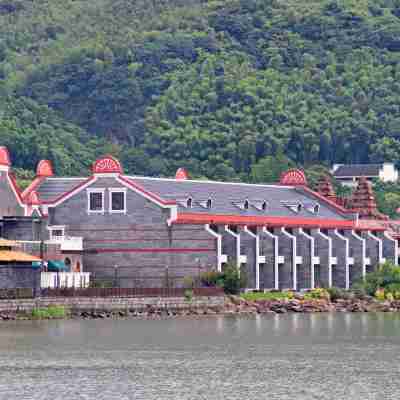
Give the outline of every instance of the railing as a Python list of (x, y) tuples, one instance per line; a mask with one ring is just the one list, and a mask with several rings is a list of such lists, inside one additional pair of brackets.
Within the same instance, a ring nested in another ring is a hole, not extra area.
[(41, 288), (48, 288), (52, 289), (57, 288), (88, 288), (90, 283), (90, 273), (74, 272), (41, 272)]
[[(53, 289), (41, 289), (41, 297), (184, 297), (187, 293), (188, 289), (180, 288), (87, 288), (83, 289), (75, 288), (57, 288)], [(211, 287), (207, 287), (205, 288), (193, 288), (193, 296), (224, 296), (223, 288)]]

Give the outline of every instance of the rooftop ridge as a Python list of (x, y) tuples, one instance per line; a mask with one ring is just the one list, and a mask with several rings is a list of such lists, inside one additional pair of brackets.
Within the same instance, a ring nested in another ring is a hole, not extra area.
[(294, 190), (293, 186), (282, 185), (278, 184), (257, 184), (241, 182), (227, 182), (208, 180), (195, 180), (191, 179), (181, 180), (177, 180), (174, 178), (147, 177), (143, 176), (138, 176), (124, 175), (125, 178), (130, 179), (140, 179), (155, 180), (173, 182), (178, 182), (183, 184), (188, 183), (199, 183), (208, 184), (212, 183), (224, 185), (239, 185), (255, 187), (267, 187), (289, 189)]

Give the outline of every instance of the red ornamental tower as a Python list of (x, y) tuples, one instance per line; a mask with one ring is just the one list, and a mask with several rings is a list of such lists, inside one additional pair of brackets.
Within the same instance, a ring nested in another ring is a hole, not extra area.
[(335, 202), (336, 202), (337, 198), (332, 184), (331, 181), (327, 175), (322, 175), (318, 183), (318, 190), (317, 188), (318, 193), (326, 198)]
[(389, 218), (377, 210), (377, 206), (371, 183), (364, 177), (361, 177), (355, 190), (352, 195), (349, 203), (351, 210), (358, 213), (360, 218), (365, 219), (373, 219), (386, 220)]

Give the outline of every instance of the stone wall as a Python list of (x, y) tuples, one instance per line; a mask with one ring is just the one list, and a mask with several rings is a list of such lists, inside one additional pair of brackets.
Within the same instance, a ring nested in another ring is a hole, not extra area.
[(0, 300), (0, 312), (12, 312), (21, 311), (30, 312), (35, 308), (42, 308), (50, 306), (63, 306), (72, 310), (86, 311), (99, 310), (105, 311), (122, 310), (135, 310), (139, 311), (151, 306), (161, 309), (187, 309), (209, 307), (223, 307), (226, 299), (222, 296), (215, 296), (211, 297), (194, 297), (190, 302), (183, 297), (159, 298), (76, 298), (44, 298), (30, 299), (8, 300)]
[(40, 272), (38, 269), (34, 269), (30, 266), (14, 266), (0, 265), (0, 289), (17, 288), (40, 288)]
[(113, 280), (117, 277), (120, 287), (158, 287), (167, 285), (181, 287), (186, 276), (197, 276), (200, 272), (217, 268), (217, 253), (216, 238), (206, 231), (203, 225), (174, 225), (168, 228), (167, 221), (170, 217), (170, 209), (164, 209), (131, 190), (126, 190), (126, 214), (109, 213), (109, 202), (108, 189), (125, 188), (114, 177), (100, 178), (89, 187), (105, 189), (104, 202), (105, 213), (87, 213), (87, 191), (83, 190), (60, 205), (54, 210), (50, 218), (53, 225), (66, 225), (65, 235), (83, 237), (84, 242), (83, 271), (91, 272), (94, 279)]

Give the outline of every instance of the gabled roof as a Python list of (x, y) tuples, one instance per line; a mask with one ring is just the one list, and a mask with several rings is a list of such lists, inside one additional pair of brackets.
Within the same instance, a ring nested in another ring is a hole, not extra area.
[(378, 177), (380, 169), (382, 168), (382, 164), (348, 164), (346, 165), (340, 165), (333, 171), (333, 175), (338, 178), (343, 177), (359, 177), (363, 176), (368, 177)]
[[(126, 177), (153, 194), (165, 199), (189, 197), (193, 199), (192, 207), (188, 209), (179, 201), (178, 208), (178, 213), (184, 212), (197, 213), (210, 213), (209, 209), (200, 206), (196, 200), (208, 198), (212, 199), (212, 213), (218, 214), (252, 216), (275, 216), (293, 218), (293, 217), (319, 219), (323, 218), (336, 219), (349, 219), (346, 210), (312, 191), (303, 187), (298, 187), (278, 185), (266, 185), (211, 181), (179, 180), (163, 178), (133, 177)], [(311, 212), (302, 206), (299, 212), (295, 212), (286, 204), (309, 204), (313, 202), (320, 205), (318, 214)], [(238, 200), (248, 200), (250, 205), (248, 209), (240, 209), (237, 205)], [(253, 207), (252, 203), (258, 203), (264, 199), (268, 205), (267, 209), (263, 210), (258, 207)]]

